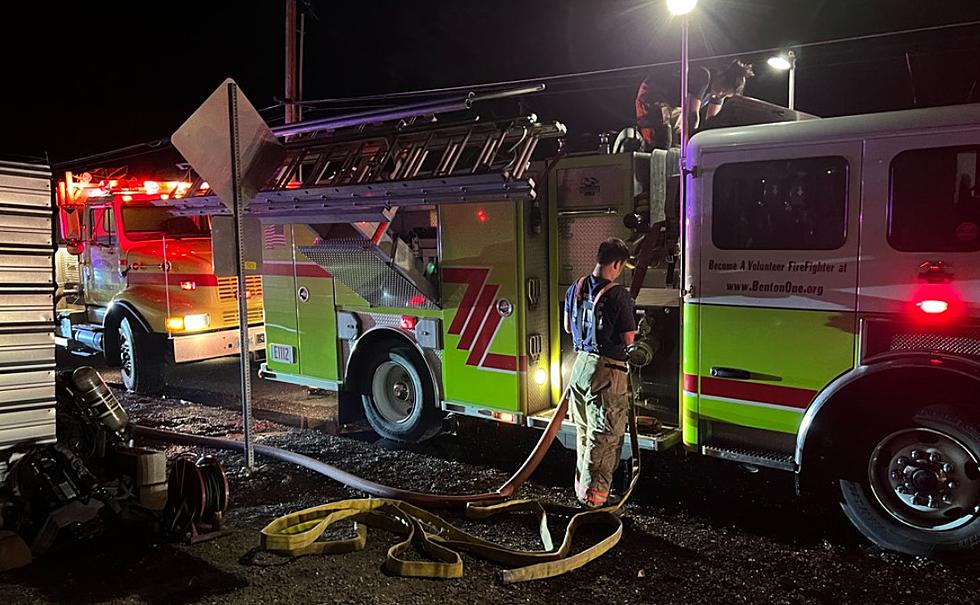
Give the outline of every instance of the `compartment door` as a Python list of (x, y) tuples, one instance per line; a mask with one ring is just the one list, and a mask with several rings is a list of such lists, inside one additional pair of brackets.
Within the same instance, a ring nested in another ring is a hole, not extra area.
[(522, 409), (519, 385), (519, 373), (526, 365), (519, 343), (519, 276), (521, 272), (518, 240), (518, 205), (510, 201), (481, 204), (446, 205), (439, 208), (442, 252), (441, 282), (444, 310), (443, 331), (444, 353), (442, 373), (446, 400), (457, 403), (482, 406), (491, 409), (518, 412)]

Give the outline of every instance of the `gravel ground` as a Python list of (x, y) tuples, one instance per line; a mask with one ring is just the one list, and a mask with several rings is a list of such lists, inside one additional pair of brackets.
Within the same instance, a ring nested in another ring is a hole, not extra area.
[[(646, 456), (638, 492), (626, 508), (623, 539), (611, 553), (575, 572), (559, 578), (511, 586), (499, 583), (496, 566), (464, 555), (465, 578), (453, 580), (406, 579), (387, 575), (380, 568), (394, 535), (372, 529), (366, 550), (346, 555), (305, 557), (293, 560), (255, 551), (259, 529), (277, 516), (312, 505), (363, 495), (300, 468), (260, 459), (263, 466), (249, 478), (241, 475), (242, 456), (219, 452), (231, 476), (232, 501), (227, 520), (231, 535), (192, 546), (161, 542), (154, 535), (133, 533), (105, 535), (81, 546), (51, 554), (27, 568), (0, 575), (0, 603), (146, 603), (156, 605), (203, 603), (558, 603), (563, 600), (614, 603), (980, 603), (980, 561), (945, 563), (884, 552), (863, 541), (831, 503), (800, 502), (793, 496), (792, 475), (772, 471), (749, 473), (732, 464), (676, 452)], [(405, 450), (364, 432), (337, 436), (259, 418), (256, 423), (261, 442), (310, 455), (369, 478), (406, 488), (447, 492), (481, 491), (498, 485), (520, 464), (538, 433), (484, 422), (461, 422), (457, 432)], [(237, 413), (223, 406), (237, 383), (233, 364), (217, 365), (208, 378), (215, 396), (194, 405), (173, 397), (157, 400), (121, 394), (124, 406), (139, 423), (202, 434), (240, 437), (242, 429)], [(572, 454), (556, 444), (522, 493), (569, 504)], [(449, 517), (467, 529), (513, 546), (537, 548), (536, 532), (526, 518), (516, 517), (497, 523), (470, 522)], [(288, 388), (282, 395), (288, 407), (309, 397), (304, 390)], [(173, 454), (185, 448), (149, 443)]]

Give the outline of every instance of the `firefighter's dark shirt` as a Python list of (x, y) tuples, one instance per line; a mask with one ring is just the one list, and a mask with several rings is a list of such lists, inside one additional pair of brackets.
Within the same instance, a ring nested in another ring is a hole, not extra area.
[[(650, 116), (651, 107), (653, 103), (661, 102), (673, 106), (679, 101), (679, 79), (673, 80), (671, 78), (655, 77), (650, 76), (641, 83), (635, 101), (638, 125), (644, 127), (661, 121), (661, 115), (655, 111), (656, 115)], [(689, 70), (688, 87), (688, 93), (701, 101), (704, 107), (710, 102), (710, 89), (711, 73), (707, 67), (698, 66)]]
[[(564, 301), (564, 311), (572, 328), (572, 337), (576, 350), (583, 350), (623, 361), (627, 360), (626, 344), (622, 337), (622, 333), (636, 331), (634, 307), (627, 288), (620, 286), (613, 287), (602, 296), (600, 304), (601, 325), (596, 328), (596, 343), (586, 342), (580, 344), (573, 314), (573, 300), (577, 286), (573, 284), (566, 293)], [(582, 293), (587, 300), (590, 292), (597, 293), (609, 281), (590, 274), (583, 284)]]

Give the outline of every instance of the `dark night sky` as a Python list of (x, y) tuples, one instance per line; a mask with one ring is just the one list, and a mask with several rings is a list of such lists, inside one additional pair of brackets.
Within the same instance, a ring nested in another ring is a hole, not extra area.
[[(4, 122), (0, 153), (49, 156), (55, 162), (168, 136), (225, 77), (233, 76), (257, 107), (271, 106), (283, 90), (283, 1), (275, 0), (229, 2), (31, 3), (28, 15), (6, 15), (0, 53), (5, 84), (2, 105)], [(342, 97), (514, 79), (671, 60), (678, 56), (679, 34), (660, 0), (569, 0), (315, 1), (308, 3), (305, 98)], [(835, 115), (980, 100), (980, 27), (973, 27), (802, 50), (798, 66), (798, 108), (820, 115)], [(968, 0), (702, 0), (692, 23), (692, 57), (751, 50), (848, 36), (980, 19), (980, 1)], [(556, 84), (528, 104), (544, 118), (564, 120), (574, 130), (616, 129), (626, 125), (632, 114), (632, 96), (642, 75), (635, 72)], [(748, 56), (759, 73), (745, 93), (775, 102), (785, 103), (785, 75), (766, 69), (763, 56)], [(272, 122), (282, 115), (276, 108), (266, 114)]]

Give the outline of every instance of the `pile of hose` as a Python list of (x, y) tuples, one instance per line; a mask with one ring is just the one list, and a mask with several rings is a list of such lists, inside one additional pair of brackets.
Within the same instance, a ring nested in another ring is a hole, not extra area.
[[(261, 530), (261, 547), (268, 551), (295, 556), (352, 552), (365, 548), (368, 526), (398, 533), (405, 538), (388, 549), (384, 567), (389, 573), (410, 577), (455, 578), (463, 575), (463, 564), (459, 552), (465, 552), (508, 567), (500, 573), (503, 583), (514, 583), (557, 576), (581, 567), (613, 548), (622, 536), (622, 523), (617, 513), (625, 505), (640, 475), (639, 449), (634, 407), (629, 408), (629, 431), (632, 449), (632, 477), (629, 487), (617, 503), (596, 509), (582, 509), (528, 499), (510, 499), (539, 465), (558, 432), (567, 410), (567, 389), (557, 410), (529, 456), (516, 473), (493, 492), (463, 495), (443, 495), (410, 491), (379, 484), (307, 456), (264, 445), (254, 445), (256, 454), (299, 465), (376, 497), (338, 501), (306, 509), (280, 517)], [(466, 517), (474, 519), (487, 519), (503, 513), (533, 512), (538, 522), (542, 550), (513, 549), (465, 532), (424, 508), (465, 508)], [(232, 440), (193, 435), (138, 425), (133, 427), (135, 434), (168, 442), (230, 450), (244, 450), (244, 443)], [(572, 553), (574, 535), (580, 527), (597, 525), (609, 528), (605, 537), (579, 552)], [(354, 522), (356, 535), (352, 538), (329, 540), (319, 539), (330, 526), (342, 522)], [(556, 549), (548, 525), (548, 514), (569, 518), (563, 539)], [(431, 560), (405, 559), (399, 555), (413, 547)]]

